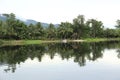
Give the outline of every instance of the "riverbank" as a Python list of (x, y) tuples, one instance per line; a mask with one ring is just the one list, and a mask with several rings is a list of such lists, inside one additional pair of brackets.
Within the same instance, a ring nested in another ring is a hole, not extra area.
[(84, 42), (96, 42), (109, 41), (120, 41), (120, 38), (87, 38), (82, 40), (84, 40)]
[(61, 42), (61, 40), (1, 40), (0, 44), (1, 43), (3, 45), (26, 45), (35, 44), (48, 43), (54, 43)]
[(60, 40), (0, 40), (0, 44), (3, 45), (24, 45), (35, 44), (48, 43), (61, 43), (74, 42), (96, 42), (109, 41), (120, 41), (120, 38), (85, 38), (87, 39), (73, 40), (66, 40), (68, 39)]

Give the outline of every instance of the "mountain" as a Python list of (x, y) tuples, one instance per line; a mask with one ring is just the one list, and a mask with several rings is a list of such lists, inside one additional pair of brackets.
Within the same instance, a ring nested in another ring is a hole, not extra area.
[[(24, 20), (25, 24), (30, 25), (32, 23), (33, 24), (37, 24), (35, 23), (39, 22), (31, 19), (27, 19), (25, 22)], [(50, 25), (47, 23), (41, 22), (41, 25), (46, 28)], [(58, 24), (54, 24), (55, 27), (58, 27), (60, 25)]]
[(23, 21), (26, 22), (24, 23), (28, 25), (33, 24), (35, 25), (37, 22), (37, 21), (29, 19), (25, 20), (27, 21)]
[[(39, 21), (37, 21), (30, 19), (26, 19), (28, 20), (24, 21), (26, 25), (34, 24), (34, 25)], [(50, 24), (41, 22), (41, 25), (46, 28), (46, 27), (50, 26), (48, 25)]]
[[(37, 21), (30, 19), (23, 20), (23, 19), (19, 17), (15, 17), (18, 19), (22, 21), (27, 25), (34, 24), (34, 25), (38, 22), (40, 21)], [(5, 15), (0, 14), (0, 20), (5, 21), (6, 21), (7, 17), (6, 19), (6, 16), (3, 16)], [(41, 22), (41, 25), (45, 28), (46, 28), (50, 25), (47, 23)], [(55, 27), (58, 27), (60, 25), (58, 24), (54, 24)]]
[(5, 21), (7, 18), (1, 14), (0, 15), (0, 20)]

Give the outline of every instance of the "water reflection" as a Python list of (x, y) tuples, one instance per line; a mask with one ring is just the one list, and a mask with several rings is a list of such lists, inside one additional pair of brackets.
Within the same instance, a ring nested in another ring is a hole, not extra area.
[(49, 44), (33, 45), (16, 46), (8, 46), (0, 47), (0, 66), (5, 65), (8, 67), (3, 71), (7, 72), (10, 71), (15, 72), (16, 68), (16, 65), (22, 63), (20, 62), (24, 62), (29, 58), (33, 60), (35, 58), (36, 58), (41, 62), (43, 57), (45, 56), (43, 55), (47, 55), (52, 59), (54, 59), (54, 57), (56, 54), (59, 55), (62, 60), (66, 59), (70, 60), (69, 59), (73, 58), (75, 60), (73, 61), (77, 63), (81, 66), (85, 66), (86, 65), (86, 61), (88, 60), (90, 61), (94, 61), (98, 59), (103, 57), (104, 53), (103, 55), (105, 49), (115, 49), (117, 48), (118, 57), (117, 55), (116, 57), (120, 58), (120, 42), (102, 42), (98, 43), (55, 43), (57, 44), (53, 43)]

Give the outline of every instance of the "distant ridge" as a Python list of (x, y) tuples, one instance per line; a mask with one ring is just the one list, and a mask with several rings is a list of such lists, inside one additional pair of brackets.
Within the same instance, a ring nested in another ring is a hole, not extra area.
[[(21, 20), (23, 19), (19, 17), (15, 17), (18, 19), (22, 21), (27, 25), (34, 24), (34, 25), (38, 22), (40, 21), (36, 21), (31, 19)], [(46, 28), (50, 25), (48, 23), (42, 22), (41, 21), (41, 25), (45, 28)], [(6, 16), (5, 16), (1, 14), (0, 15), (0, 20), (5, 21), (7, 20)], [(58, 27), (60, 25), (58, 24), (52, 24), (56, 27)]]
[(5, 21), (7, 18), (1, 14), (0, 15), (0, 20)]

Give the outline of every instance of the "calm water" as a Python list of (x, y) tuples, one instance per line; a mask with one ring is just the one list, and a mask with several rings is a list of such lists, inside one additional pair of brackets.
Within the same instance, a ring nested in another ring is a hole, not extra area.
[(120, 80), (120, 42), (100, 42), (98, 43), (63, 43), (35, 45), (15, 46), (1, 46), (0, 49), (0, 80)]

